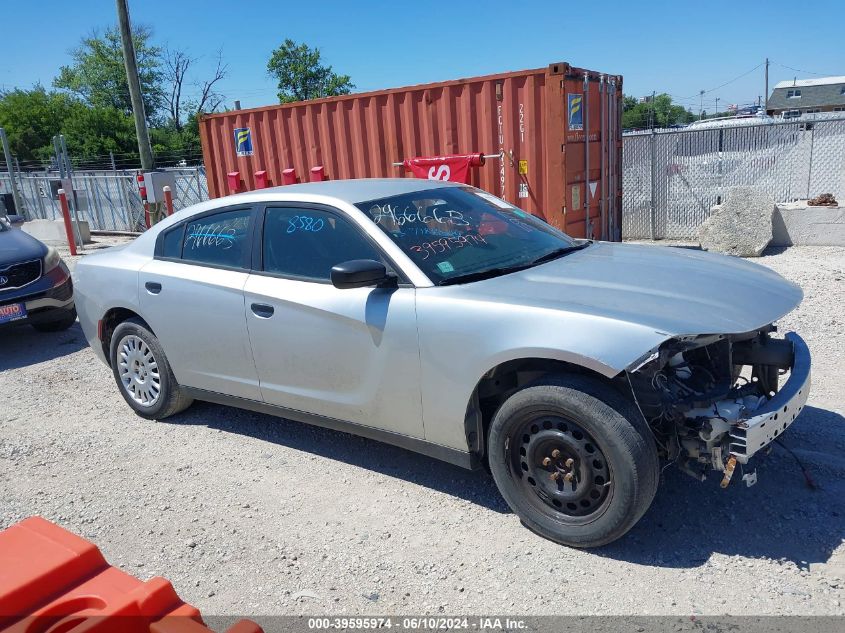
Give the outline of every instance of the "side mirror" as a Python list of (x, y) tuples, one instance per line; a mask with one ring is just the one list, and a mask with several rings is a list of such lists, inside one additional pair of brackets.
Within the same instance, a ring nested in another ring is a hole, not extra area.
[(396, 276), (388, 273), (383, 263), (365, 259), (347, 261), (334, 266), (331, 270), (331, 281), (336, 288), (345, 289), (383, 285), (396, 282)]

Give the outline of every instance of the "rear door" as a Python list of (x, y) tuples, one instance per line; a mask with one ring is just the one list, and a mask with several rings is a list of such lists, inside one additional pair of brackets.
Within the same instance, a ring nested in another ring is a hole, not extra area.
[(396, 288), (376, 288), (336, 289), (330, 282), (330, 267), (352, 259), (372, 259), (386, 261), (376, 244), (364, 235), (341, 211), (315, 205), (268, 205), (263, 219), (256, 228), (254, 271), (245, 285), (246, 319), (264, 401), (274, 405), (423, 438), (420, 384), (420, 368), (415, 310), (415, 289), (408, 283)]
[(161, 342), (178, 382), (194, 388), (261, 401), (261, 396), (244, 315), (244, 286), (248, 277), (255, 209), (250, 206), (236, 206), (205, 213), (166, 231), (158, 239), (155, 258), (139, 272), (139, 300), (143, 315)]

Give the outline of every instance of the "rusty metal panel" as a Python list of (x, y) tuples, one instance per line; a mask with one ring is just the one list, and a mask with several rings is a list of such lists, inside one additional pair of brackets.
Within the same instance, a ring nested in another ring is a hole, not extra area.
[[(283, 184), (283, 171), (293, 167), (298, 181), (308, 181), (313, 167), (323, 166), (325, 178), (406, 177), (403, 168), (392, 165), (408, 157), (477, 153), (500, 155), (471, 171), (470, 184), (483, 188), (577, 236), (610, 237), (610, 217), (620, 209), (621, 159), (621, 77), (613, 76), (615, 91), (598, 93), (600, 77), (602, 87), (611, 85), (608, 77), (561, 63), (544, 68), (201, 116), (200, 132), (211, 197), (229, 194), (228, 174), (239, 172), (239, 191), (255, 189), (255, 172), (265, 171), (269, 187)], [(567, 95), (583, 88), (584, 72), (590, 78), (586, 112), (591, 156), (588, 178), (584, 175), (585, 145), (584, 132), (567, 128)], [(236, 152), (235, 129), (248, 128), (252, 152)], [(598, 182), (597, 194), (584, 198), (591, 182)], [(572, 206), (573, 186), (578, 188), (577, 209)], [(588, 207), (591, 224), (585, 223)]]
[(566, 110), (564, 117), (564, 162), (565, 166), (564, 189), (564, 222), (567, 232), (575, 236), (618, 240), (621, 236), (621, 183), (619, 169), (621, 158), (621, 127), (622, 77), (610, 76), (578, 68), (566, 67), (561, 70), (561, 82)]

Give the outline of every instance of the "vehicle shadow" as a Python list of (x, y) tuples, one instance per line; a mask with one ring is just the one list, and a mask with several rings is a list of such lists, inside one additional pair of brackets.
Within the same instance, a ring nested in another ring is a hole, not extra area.
[[(807, 405), (793, 428), (784, 435), (783, 444), (801, 454), (803, 462), (819, 486), (811, 490), (793, 456), (779, 445), (769, 455), (755, 457), (758, 483), (749, 489), (741, 479), (743, 472), (738, 468), (733, 483), (724, 491), (715, 472), (704, 482), (698, 482), (673, 466), (665, 467), (655, 501), (647, 513), (627, 536), (605, 547), (590, 550), (594, 555), (650, 566), (694, 569), (704, 564), (715, 554), (791, 561), (803, 569), (814, 563), (826, 563), (845, 537), (845, 458), (831, 454), (832, 465), (805, 459), (795, 430), (803, 426), (814, 433), (820, 425), (845, 440), (845, 418), (837, 413)], [(203, 426), (239, 434), (350, 464), (421, 485), (471, 502), (500, 513), (511, 513), (490, 476), (483, 470), (470, 472), (431, 458), (357, 436), (233, 408), (199, 402), (185, 412), (162, 422)]]
[[(792, 428), (784, 434), (781, 445), (775, 444), (770, 455), (757, 455), (746, 472), (756, 469), (759, 483), (749, 488), (744, 484), (739, 466), (728, 489), (720, 489), (720, 475), (713, 471), (705, 482), (699, 482), (673, 467), (665, 468), (655, 501), (648, 512), (625, 538), (593, 552), (601, 556), (646, 565), (677, 568), (692, 568), (702, 565), (714, 554), (791, 561), (804, 570), (814, 563), (826, 563), (845, 537), (845, 456), (830, 451), (845, 440), (845, 417), (834, 412), (807, 405)], [(803, 450), (805, 432), (812, 451)], [(810, 475), (810, 480), (805, 478), (801, 463)]]
[(15, 327), (0, 330), (0, 371), (20, 368), (44, 362), (74, 353), (86, 347), (87, 342), (78, 321), (67, 330), (62, 332), (48, 333), (39, 332), (27, 325), (22, 325)]
[(509, 509), (499, 493), (491, 477), (482, 469), (471, 471), (416, 453), (369, 439), (272, 416), (204, 402), (197, 402), (186, 411), (160, 422), (165, 423), (202, 425), (229, 433), (235, 433), (345, 463), (407, 481), (463, 499), (500, 513), (510, 513)]

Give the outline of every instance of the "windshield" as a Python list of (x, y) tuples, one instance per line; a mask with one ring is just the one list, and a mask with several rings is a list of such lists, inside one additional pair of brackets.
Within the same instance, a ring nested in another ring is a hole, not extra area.
[(503, 274), (531, 266), (579, 247), (570, 237), (539, 219), (488, 193), (469, 187), (450, 187), (425, 190), (361, 203), (357, 205), (409, 256), (434, 283), (442, 285)]

